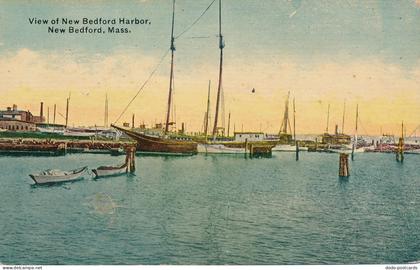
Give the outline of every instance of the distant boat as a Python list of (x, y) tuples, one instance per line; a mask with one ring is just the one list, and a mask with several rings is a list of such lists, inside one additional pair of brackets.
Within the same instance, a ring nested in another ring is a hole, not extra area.
[(32, 174), (28, 175), (33, 179), (34, 182), (38, 184), (55, 183), (63, 182), (68, 181), (72, 181), (79, 180), (83, 178), (83, 174), (86, 172), (88, 167), (84, 167), (82, 168), (81, 168), (69, 171), (53, 170), (49, 169), (44, 171), (39, 174)]
[(172, 154), (197, 154), (197, 143), (191, 140), (186, 140), (171, 138), (171, 135), (169, 131), (169, 126), (175, 123), (170, 120), (170, 114), (172, 106), (173, 88), (174, 66), (174, 57), (175, 45), (174, 28), (175, 6), (175, 0), (173, 1), (172, 20), (171, 40), (170, 42), (171, 58), (170, 73), (169, 90), (167, 108), (164, 136), (154, 136), (129, 130), (112, 125), (111, 126), (123, 132), (133, 139), (137, 141), (137, 151), (153, 153)]
[(222, 154), (244, 154), (246, 150), (244, 147), (230, 147), (225, 144), (221, 144), (215, 143), (216, 144), (207, 143), (205, 144), (198, 144), (197, 148), (199, 153)]
[(116, 166), (101, 166), (97, 168), (92, 170), (92, 171), (95, 175), (96, 178), (103, 177), (120, 175), (121, 174), (127, 173), (127, 163), (122, 164), (124, 165)]
[(95, 136), (98, 132), (98, 131), (88, 128), (66, 128), (63, 133), (66, 136), (86, 137), (90, 137)]
[[(271, 150), (274, 152), (296, 152), (296, 146), (294, 145), (282, 144), (278, 144)], [(303, 147), (299, 146), (299, 151), (307, 151), (308, 149), (307, 147)]]

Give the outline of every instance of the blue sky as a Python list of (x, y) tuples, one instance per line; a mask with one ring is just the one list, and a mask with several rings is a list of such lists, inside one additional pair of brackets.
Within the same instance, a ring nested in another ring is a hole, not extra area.
[[(373, 55), (408, 68), (417, 63), (420, 57), (420, 4), (416, 4), (415, 0), (393, 1), (389, 0), (377, 1), (365, 1), (343, 0), (339, 1), (279, 0), (223, 0), (223, 31), (226, 38), (226, 49), (232, 56), (247, 55), (253, 59), (268, 58), (272, 55), (286, 55), (295, 57), (305, 62), (325, 60), (325, 57), (344, 61), (348, 58), (365, 58)], [(41, 51), (61, 50), (71, 50), (80, 55), (87, 54), (107, 54), (116, 50), (138, 50), (159, 56), (167, 48), (170, 23), (171, 0), (125, 1), (4, 1), (0, 2), (0, 25), (1, 55), (25, 48)], [(87, 17), (92, 18), (135, 17), (151, 19), (152, 25), (132, 27), (134, 33), (127, 35), (107, 36), (59, 36), (46, 33), (46, 27), (30, 25), (27, 19), (32, 17), (43, 18), (67, 17), (78, 18)], [(186, 62), (198, 61), (217, 47), (217, 0), (216, 3), (196, 26), (177, 41), (178, 58), (190, 58)], [(203, 11), (211, 1), (207, 0), (178, 0), (176, 8), (176, 34), (184, 29)], [(199, 39), (190, 37), (210, 37)]]

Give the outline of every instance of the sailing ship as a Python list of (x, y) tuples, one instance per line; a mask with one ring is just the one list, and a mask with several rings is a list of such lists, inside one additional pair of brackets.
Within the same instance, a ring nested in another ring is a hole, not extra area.
[(342, 125), (341, 132), (338, 131), (338, 125), (335, 125), (335, 133), (330, 135), (329, 130), (329, 119), (330, 105), (328, 105), (327, 121), (327, 125), (325, 133), (321, 135), (321, 142), (326, 145), (331, 149), (339, 149), (343, 147), (343, 145), (350, 145), (351, 148), (351, 141), (352, 137), (350, 135), (344, 134), (344, 123), (345, 117), (346, 103), (344, 102)]
[[(222, 93), (223, 62), (223, 50), (225, 45), (222, 33), (222, 1), (219, 0), (219, 47), (220, 51), (219, 66), (219, 72), (217, 92), (215, 114), (212, 135), (212, 140), (208, 140), (207, 136), (209, 109), (209, 98), (208, 103), (205, 124), (205, 142), (199, 142), (197, 149), (199, 153), (229, 154), (246, 154), (247, 152), (251, 154), (264, 154), (271, 153), (271, 148), (275, 147), (272, 142), (254, 141), (237, 141), (227, 140), (224, 133), (224, 129), (218, 126), (219, 113), (220, 109), (220, 104), (223, 98)], [(218, 137), (220, 129), (222, 132), (222, 136)], [(230, 124), (230, 112), (229, 115), (229, 122), (228, 127)]]
[[(285, 105), (285, 109), (282, 122), (278, 136), (278, 144), (271, 151), (284, 152), (296, 152), (297, 147), (296, 146), (296, 120), (295, 99), (293, 99), (293, 136), (292, 133), (291, 126), (289, 118), (289, 104), (290, 92), (288, 92)], [(309, 147), (303, 146), (299, 146), (299, 151), (307, 151)]]
[[(344, 143), (340, 144), (330, 145), (329, 152), (346, 153), (350, 154), (359, 153), (365, 152), (366, 150), (370, 150), (374, 148), (374, 146), (367, 143), (364, 139), (359, 137), (358, 134), (359, 112), (358, 105), (357, 103), (356, 110), (356, 114), (355, 131), (354, 135), (347, 144)], [(347, 142), (348, 138), (349, 135), (342, 134), (338, 134), (337, 130), (336, 132), (337, 138), (344, 138), (342, 142)], [(343, 117), (343, 122), (344, 120), (344, 115)]]
[(137, 141), (137, 149), (141, 152), (159, 153), (178, 154), (193, 154), (197, 153), (197, 143), (189, 139), (182, 140), (172, 137), (169, 133), (169, 126), (175, 123), (170, 121), (170, 115), (172, 104), (174, 77), (174, 62), (175, 42), (174, 33), (175, 11), (175, 0), (173, 0), (172, 21), (170, 47), (171, 55), (170, 74), (169, 89), (167, 109), (165, 128), (163, 136), (159, 135), (155, 136), (150, 135), (145, 132), (142, 133), (112, 125), (111, 126), (123, 132), (133, 139)]

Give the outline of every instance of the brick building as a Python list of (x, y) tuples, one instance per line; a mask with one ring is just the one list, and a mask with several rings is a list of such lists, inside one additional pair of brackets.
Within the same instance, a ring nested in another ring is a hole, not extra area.
[(35, 116), (29, 111), (19, 110), (16, 104), (9, 108), (8, 106), (6, 110), (0, 110), (0, 128), (15, 131), (36, 131), (36, 123), (41, 123), (45, 122), (45, 118), (43, 115), (43, 104), (41, 101), (40, 112), (40, 116)]

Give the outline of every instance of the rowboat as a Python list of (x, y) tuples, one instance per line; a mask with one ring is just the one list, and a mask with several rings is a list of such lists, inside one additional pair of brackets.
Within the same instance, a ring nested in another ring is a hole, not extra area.
[(38, 174), (32, 174), (28, 175), (33, 179), (34, 182), (38, 184), (55, 183), (63, 182), (68, 181), (72, 181), (79, 180), (83, 178), (83, 174), (87, 171), (87, 167), (82, 167), (84, 168), (81, 168), (69, 171), (53, 170), (49, 169), (42, 172)]
[(94, 173), (96, 178), (102, 177), (113, 176), (123, 174), (127, 172), (127, 163), (122, 164), (124, 165), (116, 166), (101, 166), (95, 169), (92, 169), (93, 174)]

